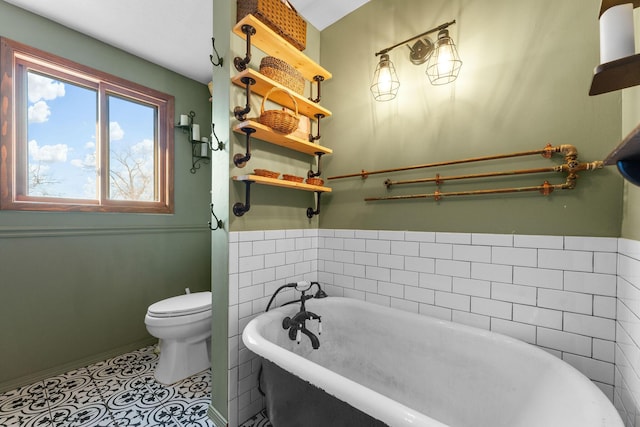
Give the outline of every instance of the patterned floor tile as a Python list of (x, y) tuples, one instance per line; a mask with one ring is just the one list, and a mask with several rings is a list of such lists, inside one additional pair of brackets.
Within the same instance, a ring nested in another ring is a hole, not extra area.
[(210, 402), (210, 398), (202, 398), (198, 400), (184, 399), (174, 399), (163, 405), (172, 415), (176, 419), (177, 419), (182, 427), (193, 427), (200, 426), (205, 427), (214, 425), (208, 420), (207, 413), (207, 409)]
[(0, 426), (6, 427), (213, 427), (207, 416), (207, 409), (210, 402), (211, 374), (209, 370), (193, 376), (171, 386), (162, 385), (155, 380), (153, 373), (159, 357), (153, 345), (100, 362), (4, 393), (0, 395)]
[(265, 411), (263, 410), (247, 421), (239, 427), (273, 427), (269, 420)]

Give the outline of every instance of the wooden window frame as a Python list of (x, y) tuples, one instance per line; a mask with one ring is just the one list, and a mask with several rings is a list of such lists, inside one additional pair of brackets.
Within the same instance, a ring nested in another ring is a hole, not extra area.
[[(173, 96), (143, 86), (34, 48), (0, 36), (0, 210), (59, 211), (149, 213), (174, 214), (174, 132), (173, 121), (175, 100)], [(96, 132), (96, 141), (100, 160), (98, 164), (100, 185), (97, 198), (88, 200), (33, 196), (26, 195), (27, 142), (26, 131), (27, 92), (26, 79), (27, 69), (75, 83), (83, 81), (97, 91), (99, 116)], [(108, 134), (108, 122), (106, 110), (107, 95), (113, 95), (151, 106), (156, 109), (155, 174), (155, 201), (108, 200), (108, 145), (106, 141)]]

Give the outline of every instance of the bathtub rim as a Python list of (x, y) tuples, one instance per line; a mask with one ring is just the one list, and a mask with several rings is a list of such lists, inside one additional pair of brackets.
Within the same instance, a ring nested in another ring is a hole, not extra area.
[[(260, 314), (249, 322), (242, 333), (243, 342), (252, 351), (300, 378), (313, 384), (331, 395), (392, 426), (400, 426), (451, 427), (414, 409), (317, 364), (268, 340), (259, 331), (273, 321), (280, 322), (285, 315), (290, 315), (296, 312), (297, 306), (283, 306)], [(415, 313), (408, 312), (395, 308), (384, 306), (353, 298), (341, 297), (328, 297), (332, 304), (347, 306), (357, 305), (370, 309), (375, 306), (376, 312), (381, 314), (385, 312), (410, 319), (414, 316), (419, 316), (425, 321), (448, 330), (456, 330), (467, 331), (482, 337), (523, 348), (536, 353), (543, 359), (554, 364), (563, 363), (569, 374), (577, 379), (598, 396), (596, 401), (590, 402), (597, 404), (603, 414), (610, 413), (620, 421), (619, 426), (624, 426), (619, 414), (611, 402), (597, 386), (586, 376), (568, 363), (533, 344), (500, 333)], [(398, 410), (392, 414), (387, 413), (389, 405), (393, 406)], [(312, 300), (307, 304), (322, 304), (323, 300)], [(288, 362), (284, 365), (282, 357)], [(617, 422), (612, 419), (613, 425)]]
[[(283, 348), (273, 343), (262, 336), (259, 329), (274, 321), (281, 321), (283, 315), (296, 313), (293, 306), (275, 308), (252, 319), (245, 328), (242, 335), (243, 342), (250, 350), (303, 380), (309, 382), (331, 395), (347, 403), (373, 417), (391, 426), (405, 426), (409, 427), (417, 425), (428, 427), (451, 427), (388, 397)], [(341, 297), (330, 297), (334, 303), (350, 303), (357, 300)], [(281, 360), (283, 355), (293, 363), (283, 366)], [(390, 414), (388, 410), (380, 410), (394, 406), (397, 410)]]

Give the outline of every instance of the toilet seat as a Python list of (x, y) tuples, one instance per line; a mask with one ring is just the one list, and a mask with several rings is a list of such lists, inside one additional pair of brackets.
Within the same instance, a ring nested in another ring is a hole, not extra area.
[(211, 311), (211, 291), (199, 292), (171, 297), (155, 303), (148, 307), (147, 315), (156, 318), (165, 318), (181, 316), (186, 316)]

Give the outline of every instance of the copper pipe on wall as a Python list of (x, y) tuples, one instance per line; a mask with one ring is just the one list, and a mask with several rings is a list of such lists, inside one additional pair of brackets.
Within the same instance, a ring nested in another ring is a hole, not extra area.
[(570, 157), (575, 158), (577, 155), (577, 150), (571, 145), (562, 145), (553, 147), (549, 143), (545, 148), (538, 150), (534, 150), (478, 157), (464, 159), (431, 163), (395, 168), (372, 171), (367, 171), (363, 170), (359, 173), (355, 173), (351, 174), (328, 177), (329, 180), (336, 179), (340, 179), (359, 176), (366, 179), (370, 175), (420, 169), (427, 168), (485, 161), (534, 155), (541, 155), (546, 158), (550, 158), (555, 153), (565, 153), (565, 158)]
[(576, 163), (572, 159), (566, 164), (557, 166), (542, 168), (505, 171), (471, 174), (448, 176), (441, 176), (437, 173), (435, 177), (409, 180), (403, 180), (395, 181), (388, 179), (383, 183), (388, 188), (394, 185), (398, 185), (433, 182), (439, 184), (446, 181), (481, 178), (506, 176), (553, 172), (562, 172), (575, 173), (584, 170), (593, 170), (603, 167), (603, 162), (599, 161), (588, 163)]
[(441, 176), (437, 173), (435, 177), (409, 180), (404, 180), (394, 181), (387, 179), (384, 183), (387, 188), (396, 185), (434, 182), (437, 184), (447, 181), (480, 178), (505, 176), (551, 172), (562, 172), (562, 166), (555, 166), (557, 167), (552, 167), (533, 169), (518, 170), (497, 172), (493, 172), (472, 174), (449, 176)]
[(437, 201), (444, 197), (477, 195), (498, 194), (537, 191), (546, 196), (555, 190), (571, 189), (575, 187), (575, 183), (567, 181), (566, 183), (560, 184), (550, 184), (547, 180), (541, 185), (533, 186), (495, 189), (479, 190), (473, 190), (453, 192), (438, 192), (421, 194), (392, 196), (376, 197), (364, 198), (365, 201), (399, 200), (426, 198), (432, 198)]

